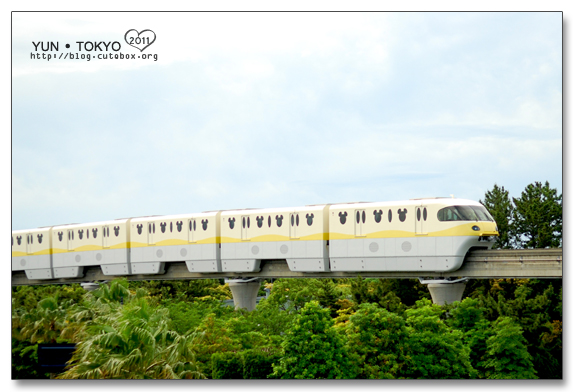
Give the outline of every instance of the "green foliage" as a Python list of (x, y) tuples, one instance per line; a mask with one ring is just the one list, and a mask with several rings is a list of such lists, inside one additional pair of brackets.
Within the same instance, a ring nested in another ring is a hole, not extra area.
[(430, 298), (429, 292), (425, 286), (420, 284), (417, 279), (364, 279), (359, 277), (351, 281), (351, 291), (353, 299), (357, 305), (364, 303), (377, 303), (379, 306), (392, 312), (400, 313), (404, 311), (407, 306), (413, 306), (418, 299), (423, 298)]
[(32, 344), (27, 341), (21, 341), (12, 337), (12, 379), (48, 379), (49, 375), (38, 372), (37, 367), (38, 361), (37, 350), (38, 344)]
[(99, 378), (122, 379), (188, 378), (206, 378), (199, 370), (191, 348), (195, 345), (196, 335), (182, 336), (168, 329), (168, 310), (151, 306), (146, 299), (140, 296), (133, 296), (118, 307), (114, 307), (115, 311), (99, 315), (85, 330), (85, 335), (73, 355), (70, 368), (58, 378), (72, 378), (95, 379)]
[(407, 332), (404, 319), (396, 314), (383, 309), (372, 303), (366, 303), (359, 306), (358, 311), (350, 317), (350, 321), (347, 327), (347, 347), (358, 369), (357, 378), (380, 379), (391, 379), (400, 378), (406, 361), (405, 354), (406, 350)]
[(67, 301), (70, 303), (78, 303), (81, 301), (85, 291), (79, 284), (73, 284), (69, 285), (53, 285), (31, 286), (16, 286), (12, 287), (12, 307), (28, 311), (35, 309), (39, 301), (47, 297), (53, 297), (60, 301)]
[(216, 352), (211, 356), (212, 366), (212, 379), (243, 379), (243, 360), (240, 352)]
[(59, 302), (55, 297), (48, 297), (39, 301), (34, 309), (28, 311), (21, 309), (13, 309), (12, 320), (13, 333), (19, 340), (28, 340), (32, 343), (56, 343), (64, 328), (67, 311), (67, 307), (70, 306), (70, 301), (65, 301)]
[(278, 279), (273, 283), (273, 287), (270, 295), (266, 301), (271, 306), (292, 312), (296, 312), (303, 308), (306, 303), (313, 300), (318, 300), (317, 295), (319, 291), (319, 284), (317, 279)]
[(466, 298), (463, 301), (454, 303), (450, 305), (445, 306), (449, 313), (446, 323), (449, 327), (457, 329), (463, 333), (465, 344), (470, 348), (470, 361), (473, 367), (478, 373), (478, 378), (485, 378), (485, 373), (484, 362), (487, 349), (486, 342), (489, 337), (493, 335), (491, 325), (484, 315), (485, 308), (481, 307), (481, 303), (478, 299)]
[(539, 181), (533, 184), (529, 184), (519, 198), (512, 198), (515, 205), (513, 213), (513, 228), (512, 232), (518, 247), (525, 248), (539, 248), (558, 247), (562, 246), (562, 195), (558, 195), (556, 189), (551, 189), (547, 181), (543, 186)]
[(311, 301), (306, 304), (292, 324), (282, 345), (284, 354), (278, 364), (274, 366), (274, 372), (273, 377), (288, 379), (314, 379), (318, 378), (327, 379), (353, 378), (355, 373), (345, 347), (343, 338), (333, 326), (333, 321), (329, 315), (329, 310), (320, 308), (318, 301)]
[(507, 249), (512, 248), (511, 237), (513, 209), (514, 209), (509, 196), (509, 191), (506, 191), (504, 187), (499, 187), (496, 183), (492, 190), (486, 192), (484, 201), (480, 200), (480, 203), (483, 204), (493, 217), (497, 225), (499, 232), (499, 237), (494, 245), (494, 249)]
[(251, 349), (243, 352), (244, 365), (243, 370), (243, 379), (267, 379), (273, 372), (273, 364), (278, 362), (281, 358), (281, 353), (273, 349)]
[(486, 359), (484, 365), (486, 369), (486, 378), (493, 379), (532, 379), (537, 378), (536, 373), (533, 367), (532, 359), (527, 349), (525, 340), (523, 337), (521, 327), (513, 322), (510, 317), (501, 317), (495, 322), (493, 335), (487, 339), (487, 348)]
[(199, 363), (201, 371), (206, 374), (212, 374), (211, 367), (211, 358), (214, 353), (232, 352), (239, 351), (241, 347), (240, 343), (233, 338), (237, 338), (231, 332), (225, 320), (218, 319), (214, 313), (209, 313), (202, 321), (196, 330), (196, 334), (201, 334), (202, 338), (192, 349)]
[(273, 363), (279, 361), (281, 355), (276, 351), (267, 349), (263, 350), (259, 349), (252, 349), (239, 352), (230, 352), (214, 353), (212, 356), (212, 379), (265, 379), (273, 373)]
[(155, 298), (159, 301), (191, 301), (197, 299), (209, 297), (214, 300), (232, 299), (230, 288), (226, 285), (221, 285), (218, 280), (212, 279), (196, 279), (198, 280), (178, 281), (152, 280), (148, 281), (131, 282), (130, 287), (145, 289), (151, 297)]
[(166, 300), (162, 303), (169, 311), (171, 323), (169, 327), (181, 334), (185, 334), (196, 329), (208, 314), (214, 314), (217, 318), (226, 320), (234, 315), (234, 308), (226, 306), (220, 301), (210, 298), (206, 298), (191, 302)]
[[(534, 279), (517, 280), (513, 298), (505, 298), (500, 294), (497, 303), (497, 313), (499, 317), (504, 316), (511, 317), (515, 323), (520, 326), (526, 339), (529, 352), (534, 359), (535, 369), (540, 378), (561, 378), (562, 372), (562, 338), (561, 334), (562, 324), (562, 318), (561, 309), (556, 306), (561, 299), (561, 281), (546, 282)], [(559, 287), (557, 294), (555, 286)]]
[(426, 298), (416, 302), (415, 308), (406, 310), (408, 339), (407, 344), (410, 360), (405, 372), (406, 378), (439, 379), (448, 379), (475, 378), (477, 374), (469, 359), (469, 348), (463, 344), (464, 333), (456, 329), (450, 330), (440, 317), (444, 312), (440, 306), (433, 305)]
[(337, 309), (338, 311), (337, 301), (339, 296), (336, 290), (335, 285), (332, 279), (318, 279), (318, 286), (319, 290), (317, 296), (319, 304), (324, 308), (330, 309), (330, 314), (332, 318), (337, 317)]

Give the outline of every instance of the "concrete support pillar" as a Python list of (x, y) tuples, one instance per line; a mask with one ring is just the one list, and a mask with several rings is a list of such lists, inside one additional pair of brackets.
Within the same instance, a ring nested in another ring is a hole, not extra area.
[(463, 278), (455, 281), (441, 280), (424, 280), (420, 279), (420, 282), (427, 285), (431, 295), (433, 303), (439, 305), (450, 304), (456, 301), (461, 301), (466, 284), (467, 278)]
[(257, 294), (260, 287), (261, 283), (259, 279), (255, 278), (256, 279), (244, 280), (240, 279), (226, 280), (232, 292), (234, 303), (236, 309), (243, 308), (247, 309), (248, 311), (252, 311), (255, 309), (256, 305)]
[(458, 283), (452, 284), (442, 283), (436, 284), (428, 284), (428, 288), (432, 297), (433, 303), (439, 305), (450, 304), (456, 301), (461, 301), (465, 287), (466, 287), (466, 283)]

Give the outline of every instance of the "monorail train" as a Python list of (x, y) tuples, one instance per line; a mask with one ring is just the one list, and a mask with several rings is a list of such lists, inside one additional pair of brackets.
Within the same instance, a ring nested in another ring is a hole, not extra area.
[(472, 249), (490, 249), (498, 235), (496, 223), (487, 210), (479, 203), (469, 200), (449, 198), (430, 198), (396, 202), (329, 204), (290, 208), (254, 209), (207, 212), (194, 214), (144, 217), (83, 224), (64, 225), (12, 232), (12, 271), (24, 271), (29, 279), (82, 278), (86, 266), (100, 266), (104, 275), (159, 274), (165, 272), (165, 264), (171, 262), (185, 262), (190, 273), (258, 272), (264, 260), (285, 260), (292, 271), (309, 272), (346, 271), (350, 272), (373, 271), (409, 271), (432, 272), (452, 271), (460, 268), (467, 252)]

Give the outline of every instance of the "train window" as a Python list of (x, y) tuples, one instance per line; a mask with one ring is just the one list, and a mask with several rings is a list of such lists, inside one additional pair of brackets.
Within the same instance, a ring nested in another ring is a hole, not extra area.
[(299, 214), (296, 214), (296, 226), (299, 226)]
[(248, 215), (247, 222), (247, 226), (249, 229), (250, 225), (250, 218)]
[(417, 208), (417, 220), (420, 221), (421, 219), (421, 209), (419, 208)]
[(272, 215), (268, 216), (268, 227), (271, 227), (271, 216)]
[(489, 221), (494, 221), (493, 217), (490, 214), (485, 207), (481, 206), (471, 206), (471, 208), (475, 211), (476, 215), (481, 219), (478, 220)]
[(192, 231), (192, 222), (190, 219), (189, 224), (189, 231)]
[(291, 225), (293, 228), (294, 224), (294, 216), (292, 213), (291, 218)]
[(193, 230), (196, 231), (196, 222), (194, 219), (193, 224)]
[(365, 223), (366, 219), (366, 215), (365, 211), (362, 211), (362, 223)]
[(423, 213), (423, 218), (425, 222), (427, 218), (427, 210), (428, 209), (424, 208)]
[(358, 210), (356, 213), (356, 221), (359, 225), (360, 219), (360, 213)]
[(388, 219), (390, 223), (392, 220), (392, 213), (391, 208), (388, 212)]
[(170, 222), (170, 232), (172, 232), (173, 228), (173, 222)]
[(451, 207), (446, 207), (438, 211), (438, 220), (441, 221), (493, 221), (493, 219), (489, 213), (484, 207), (476, 206), (449, 206)]
[(244, 216), (242, 219), (242, 227), (245, 228), (246, 226), (246, 220)]

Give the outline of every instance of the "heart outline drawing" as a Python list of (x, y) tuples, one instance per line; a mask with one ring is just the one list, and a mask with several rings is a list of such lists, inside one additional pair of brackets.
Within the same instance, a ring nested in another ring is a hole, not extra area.
[[(143, 30), (140, 32), (134, 29), (129, 29), (126, 33), (124, 38), (127, 44), (137, 49), (141, 52), (154, 43), (156, 39), (156, 35), (152, 30), (148, 29)], [(144, 42), (138, 43), (134, 42), (138, 37), (143, 39), (148, 38), (148, 43), (146, 46)], [(131, 40), (135, 43), (130, 43), (129, 38), (134, 38)], [(151, 40), (151, 43), (149, 39), (153, 37)], [(144, 34), (144, 36), (141, 35)]]

